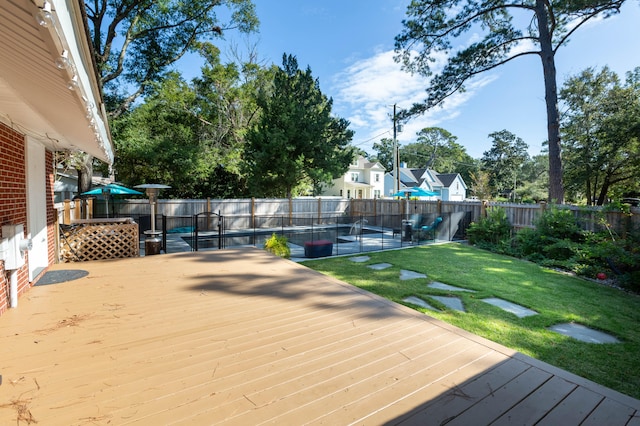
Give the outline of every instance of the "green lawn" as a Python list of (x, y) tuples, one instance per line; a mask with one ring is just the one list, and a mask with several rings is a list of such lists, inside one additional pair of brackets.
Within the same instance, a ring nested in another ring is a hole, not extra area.
[[(632, 294), (541, 267), (533, 263), (494, 254), (465, 245), (453, 244), (423, 246), (404, 250), (366, 253), (371, 259), (364, 263), (355, 263), (344, 257), (302, 262), (306, 266), (399, 303), (408, 296), (417, 296), (444, 310), (438, 312), (410, 306), (429, 315), (548, 363), (582, 376), (636, 398), (640, 398), (640, 297)], [(573, 322), (614, 334), (623, 343), (617, 344), (595, 344), (583, 343), (547, 330), (550, 325)], [(432, 280), (477, 291), (476, 293), (456, 292), (465, 305), (466, 313), (446, 309), (428, 295), (453, 295), (449, 292), (426, 287)], [(481, 301), (488, 297), (497, 297), (537, 311), (539, 315), (521, 318)], [(402, 281), (398, 278), (401, 269), (424, 273), (429, 278)], [(368, 265), (385, 262), (395, 266), (379, 271), (372, 270)]]

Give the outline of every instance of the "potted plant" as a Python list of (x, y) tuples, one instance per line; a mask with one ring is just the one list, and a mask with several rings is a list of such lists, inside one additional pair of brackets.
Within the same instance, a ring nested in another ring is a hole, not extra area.
[(265, 250), (275, 255), (285, 258), (290, 258), (290, 249), (288, 245), (288, 241), (287, 237), (283, 236), (279, 236), (273, 233), (271, 237), (265, 241), (264, 246)]

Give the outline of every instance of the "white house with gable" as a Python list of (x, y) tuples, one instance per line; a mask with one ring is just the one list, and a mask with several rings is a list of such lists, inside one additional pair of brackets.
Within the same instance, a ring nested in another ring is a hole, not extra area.
[(345, 198), (361, 198), (366, 199), (384, 197), (384, 183), (385, 169), (379, 162), (369, 162), (364, 156), (358, 156), (350, 166), (347, 172), (341, 177), (333, 180), (332, 184), (322, 191), (321, 195), (328, 196), (339, 196)]
[[(418, 187), (428, 191), (437, 192), (439, 195), (428, 199), (439, 199), (443, 201), (465, 201), (467, 188), (466, 184), (459, 173), (439, 173), (432, 169), (424, 168), (417, 169), (402, 167), (400, 169), (400, 192), (404, 188)], [(385, 174), (385, 196), (391, 196), (394, 192), (394, 187), (395, 178), (393, 172)]]

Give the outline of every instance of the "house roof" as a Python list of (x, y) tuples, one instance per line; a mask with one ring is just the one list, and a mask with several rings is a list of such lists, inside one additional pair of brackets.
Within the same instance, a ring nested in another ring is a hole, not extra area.
[(369, 162), (364, 156), (360, 155), (357, 160), (357, 166), (351, 164), (351, 168), (366, 169), (370, 169), (377, 168), (383, 171), (386, 169), (378, 162)]
[[(95, 70), (84, 12), (84, 3), (79, 0), (56, 1), (48, 16), (44, 0), (3, 0), (0, 4), (0, 57), (4, 58), (0, 67), (0, 120), (41, 143), (53, 151), (66, 150), (80, 150), (108, 163), (113, 162), (113, 147), (101, 94), (101, 90)], [(47, 25), (41, 25), (37, 19), (52, 17), (41, 21)], [(67, 67), (59, 69), (56, 62)]]

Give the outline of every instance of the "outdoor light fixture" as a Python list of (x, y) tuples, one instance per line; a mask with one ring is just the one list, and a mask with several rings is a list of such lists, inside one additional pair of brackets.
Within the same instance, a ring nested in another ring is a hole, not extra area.
[(74, 74), (70, 80), (69, 79), (68, 86), (67, 84), (68, 89), (73, 91), (78, 89), (79, 87), (78, 79), (77, 75)]
[(72, 64), (68, 56), (68, 52), (65, 50), (63, 50), (60, 57), (56, 58), (54, 62), (57, 68), (62, 70), (70, 68)]
[(47, 28), (52, 26), (55, 24), (55, 20), (54, 16), (52, 12), (51, 5), (47, 0), (45, 0), (42, 7), (35, 17), (38, 24), (43, 27)]

